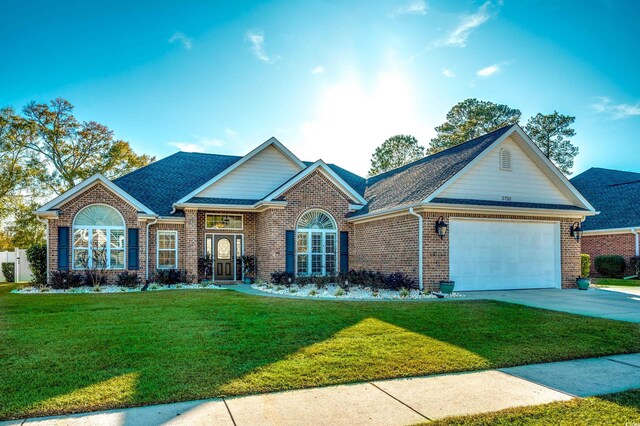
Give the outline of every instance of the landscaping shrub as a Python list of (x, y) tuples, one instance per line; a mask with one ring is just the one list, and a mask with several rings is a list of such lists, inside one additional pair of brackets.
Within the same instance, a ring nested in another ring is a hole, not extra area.
[(82, 286), (84, 282), (83, 275), (68, 271), (52, 271), (50, 275), (50, 281), (49, 283), (52, 289), (65, 289), (76, 288)]
[(117, 281), (117, 285), (122, 287), (131, 288), (136, 288), (140, 283), (140, 279), (136, 273), (123, 272), (118, 275)]
[(98, 287), (101, 285), (107, 285), (107, 277), (106, 275), (95, 270), (86, 270), (84, 276), (83, 285), (91, 287)]
[(416, 287), (416, 281), (405, 274), (399, 271), (396, 272), (392, 273), (384, 276), (384, 284), (383, 288), (389, 290), (398, 291), (404, 288), (405, 289)]
[(288, 272), (282, 271), (276, 271), (271, 274), (271, 283), (281, 285), (288, 287), (292, 284), (295, 278), (293, 274)]
[(582, 278), (586, 278), (589, 276), (591, 267), (591, 262), (590, 255), (586, 254), (581, 254), (581, 276)]
[(623, 275), (626, 265), (626, 263), (623, 257), (618, 255), (604, 255), (595, 257), (594, 264), (596, 271), (600, 274), (605, 277), (619, 277)]
[(2, 274), (3, 274), (6, 281), (11, 283), (15, 281), (15, 265), (16, 264), (7, 262), (8, 263), (2, 263), (1, 270), (2, 268)]
[(632, 270), (635, 274), (640, 276), (640, 256), (634, 256), (630, 258), (629, 265)]
[(375, 289), (380, 288), (384, 286), (384, 274), (377, 271), (367, 270), (363, 269), (357, 270), (352, 269), (345, 273), (341, 273), (339, 277), (339, 281), (341, 285), (356, 286), (369, 286)]
[(157, 271), (154, 276), (154, 282), (158, 284), (165, 285), (171, 285), (179, 283), (185, 282), (186, 278), (186, 272), (181, 270), (173, 269), (163, 269)]
[(26, 255), (29, 262), (32, 273), (32, 283), (37, 286), (46, 286), (47, 282), (47, 251), (46, 244), (35, 244), (27, 249)]

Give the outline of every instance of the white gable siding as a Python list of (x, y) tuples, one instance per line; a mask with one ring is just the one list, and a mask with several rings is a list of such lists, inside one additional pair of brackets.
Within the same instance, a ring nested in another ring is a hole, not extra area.
[[(560, 204), (574, 204), (560, 190), (538, 167), (516, 143), (510, 139), (506, 139), (469, 169), (466, 173), (444, 190), (439, 197), (448, 198), (539, 203)], [(500, 170), (500, 148), (507, 148), (511, 154), (511, 170)]]
[(249, 160), (196, 195), (198, 197), (230, 198), (235, 199), (260, 199), (267, 195), (277, 188), (300, 171), (299, 167), (286, 157), (277, 149), (272, 146), (268, 146)]

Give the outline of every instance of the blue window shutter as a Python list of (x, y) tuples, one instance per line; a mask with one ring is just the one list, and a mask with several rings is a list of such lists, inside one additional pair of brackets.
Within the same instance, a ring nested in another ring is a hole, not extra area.
[(286, 256), (286, 265), (285, 269), (287, 273), (294, 274), (294, 267), (295, 245), (295, 232), (292, 230), (286, 230), (286, 251), (285, 249)]
[(340, 273), (347, 273), (349, 270), (349, 236), (347, 231), (340, 231)]
[(63, 271), (69, 270), (69, 258), (70, 252), (69, 248), (70, 244), (70, 240), (69, 227), (58, 227), (58, 270)]
[(139, 270), (139, 228), (128, 228), (127, 245), (127, 264), (128, 262), (127, 269), (130, 270)]

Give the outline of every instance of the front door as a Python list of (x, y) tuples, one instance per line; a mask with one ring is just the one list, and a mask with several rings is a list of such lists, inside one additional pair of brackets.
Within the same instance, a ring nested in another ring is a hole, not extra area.
[(214, 239), (214, 262), (215, 280), (234, 280), (234, 251), (233, 253), (234, 244), (232, 244), (234, 237), (233, 235), (216, 235)]

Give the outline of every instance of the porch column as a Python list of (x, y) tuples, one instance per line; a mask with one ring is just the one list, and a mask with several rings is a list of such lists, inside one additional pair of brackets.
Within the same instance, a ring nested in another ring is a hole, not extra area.
[(196, 283), (198, 275), (198, 258), (197, 235), (197, 209), (190, 209), (188, 208), (184, 210), (185, 212), (185, 247), (184, 260), (187, 277), (187, 281)]

